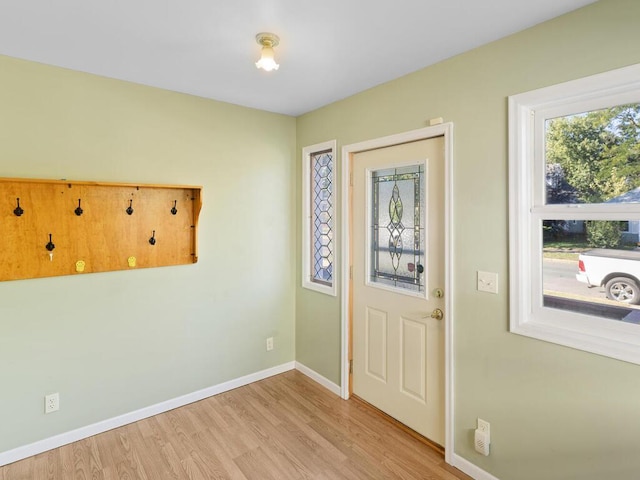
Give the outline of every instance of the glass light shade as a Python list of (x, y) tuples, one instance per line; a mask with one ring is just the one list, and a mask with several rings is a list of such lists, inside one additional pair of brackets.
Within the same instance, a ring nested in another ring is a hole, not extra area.
[(276, 63), (274, 57), (274, 52), (273, 48), (267, 46), (263, 46), (260, 61), (256, 62), (256, 67), (260, 69), (260, 68), (266, 71), (278, 70), (280, 65)]

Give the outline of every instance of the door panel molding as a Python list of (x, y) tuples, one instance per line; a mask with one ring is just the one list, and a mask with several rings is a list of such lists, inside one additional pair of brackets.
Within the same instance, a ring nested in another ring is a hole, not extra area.
[(387, 349), (388, 313), (368, 307), (366, 313), (366, 343), (365, 345), (366, 357), (365, 373), (376, 380), (387, 383)]
[(443, 287), (445, 300), (445, 358), (444, 362), (445, 374), (445, 461), (451, 464), (453, 460), (454, 447), (454, 402), (453, 379), (454, 375), (453, 352), (453, 324), (454, 320), (453, 299), (453, 269), (452, 248), (453, 242), (452, 229), (453, 207), (453, 122), (438, 125), (342, 146), (341, 152), (342, 171), (341, 180), (341, 259), (340, 266), (341, 278), (341, 327), (342, 337), (341, 354), (341, 397), (348, 400), (350, 394), (350, 364), (352, 352), (351, 307), (352, 291), (349, 279), (351, 263), (350, 231), (352, 222), (351, 213), (351, 199), (350, 182), (353, 157), (356, 153), (444, 135), (444, 165), (445, 169), (444, 200), (445, 283)]
[[(427, 340), (426, 339), (427, 331), (426, 324), (403, 316), (401, 320), (400, 349), (401, 353), (400, 378), (400, 391), (404, 394), (426, 405), (426, 385), (425, 381), (426, 373), (425, 361)], [(410, 363), (409, 358), (414, 358), (420, 356), (420, 361), (415, 364), (420, 366), (419, 371), (412, 374), (405, 366)]]

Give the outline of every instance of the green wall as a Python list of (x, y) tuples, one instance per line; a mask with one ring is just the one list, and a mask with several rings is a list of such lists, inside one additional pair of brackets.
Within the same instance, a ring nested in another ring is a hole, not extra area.
[[(455, 394), (455, 452), (504, 480), (635, 478), (640, 470), (636, 433), (640, 424), (640, 367), (508, 333), (508, 254), (507, 95), (640, 62), (640, 3), (635, 0), (603, 0), (593, 5), (297, 118), (287, 117), (0, 56), (0, 176), (203, 185), (203, 209), (200, 219), (200, 262), (194, 265), (0, 283), (0, 452), (125, 413), (295, 359), (336, 383), (340, 381), (340, 299), (300, 289), (300, 151), (304, 146), (336, 138), (340, 146), (422, 127), (429, 118), (441, 116), (455, 124), (454, 168)], [(485, 459), (472, 450), (472, 432), (478, 415), (492, 423), (492, 454)], [(502, 288), (497, 297), (475, 291), (476, 270), (498, 271)], [(44, 416), (43, 395), (60, 391), (61, 411)], [(274, 335), (277, 349), (265, 353), (264, 338)]]
[[(636, 0), (603, 0), (595, 4), (297, 118), (297, 151), (307, 145), (337, 138), (339, 149), (344, 145), (426, 126), (426, 121), (437, 116), (454, 123), (454, 209), (453, 232), (455, 332), (455, 452), (503, 480), (599, 479), (639, 479), (638, 430), (640, 423), (640, 366), (630, 364), (508, 333), (508, 243), (507, 96), (640, 62), (640, 3)], [(297, 281), (296, 306), (296, 359), (338, 384), (340, 380), (340, 300), (300, 288)], [(472, 439), (476, 416), (491, 421), (492, 438), (491, 455), (485, 458), (473, 452)], [(475, 291), (476, 270), (499, 272), (501, 291), (496, 296)]]
[[(0, 176), (104, 181), (203, 185), (203, 203), (199, 233), (199, 263), (191, 265), (0, 283), (0, 452), (294, 360), (294, 286), (295, 258), (290, 252), (295, 249), (295, 118), (278, 115), (0, 56)], [(44, 394), (60, 392), (61, 411), (44, 416)], [(265, 352), (265, 337), (275, 337), (275, 351)]]

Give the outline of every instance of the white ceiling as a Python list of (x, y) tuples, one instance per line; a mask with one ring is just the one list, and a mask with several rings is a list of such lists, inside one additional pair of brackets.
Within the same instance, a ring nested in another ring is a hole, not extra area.
[[(0, 0), (0, 54), (26, 59), (284, 114), (298, 115), (403, 75), (588, 4), (593, 0), (211, 0)], [(254, 36), (261, 31), (274, 32), (282, 38), (275, 55), (281, 66), (279, 71), (267, 73), (253, 66), (260, 53)]]

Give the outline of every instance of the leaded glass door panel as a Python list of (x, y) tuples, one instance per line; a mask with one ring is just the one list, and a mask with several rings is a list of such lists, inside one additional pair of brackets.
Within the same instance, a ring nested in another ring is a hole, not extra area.
[(425, 250), (426, 207), (425, 189), (427, 162), (423, 160), (412, 164), (367, 171), (368, 184), (367, 199), (369, 212), (367, 216), (370, 222), (368, 226), (368, 248), (370, 255), (366, 280), (368, 285), (378, 288), (391, 289), (399, 293), (426, 297)]
[(432, 311), (445, 309), (442, 293), (444, 281), (444, 137), (428, 139), (354, 154), (352, 158), (353, 183), (352, 208), (353, 309), (352, 313), (353, 341), (353, 393), (435, 442), (444, 444), (444, 321), (431, 317)]

